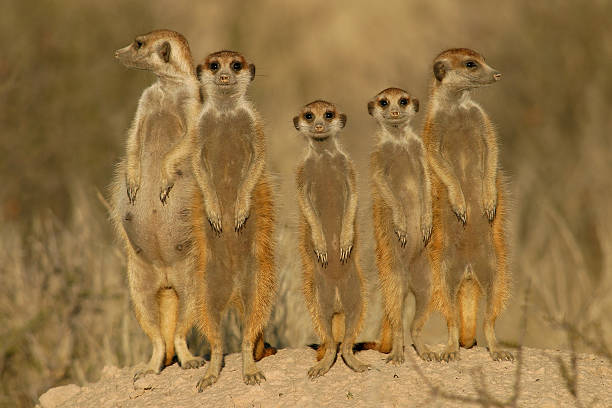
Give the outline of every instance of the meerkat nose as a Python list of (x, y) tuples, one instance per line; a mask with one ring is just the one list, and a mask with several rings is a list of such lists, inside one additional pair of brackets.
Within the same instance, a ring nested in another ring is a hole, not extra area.
[(391, 113), (390, 113), (392, 117), (398, 117), (400, 113), (398, 112), (400, 111), (391, 111)]
[(229, 82), (229, 75), (225, 74), (221, 74), (220, 77), (219, 76), (221, 82)]
[(324, 127), (324, 126), (320, 124), (316, 124), (314, 127), (317, 132), (319, 132), (323, 131)]
[(116, 50), (114, 53), (114, 57), (117, 58), (119, 57), (119, 50)]
[(495, 80), (495, 81), (499, 81), (501, 79), (502, 75), (501, 73), (497, 72), (496, 71), (493, 75), (493, 76)]

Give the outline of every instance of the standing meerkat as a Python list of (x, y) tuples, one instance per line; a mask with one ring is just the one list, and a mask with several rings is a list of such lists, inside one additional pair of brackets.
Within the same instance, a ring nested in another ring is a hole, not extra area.
[(413, 131), (410, 122), (419, 109), (419, 101), (404, 90), (389, 87), (376, 95), (368, 104), (368, 113), (378, 121), (377, 144), (371, 156), (372, 191), (373, 197), (373, 222), (376, 241), (376, 259), (384, 305), (384, 315), (379, 352), (391, 353), (387, 361), (399, 364), (404, 363), (404, 344), (403, 319), (406, 297), (409, 290), (415, 295), (415, 313), (411, 327), (411, 336), (418, 355), (428, 361), (437, 360), (437, 355), (424, 344), (421, 338), (421, 332), (431, 309), (431, 274), (426, 247), (432, 232), (432, 211), (431, 188), (422, 141)]
[(258, 384), (266, 378), (257, 367), (254, 358), (263, 351), (262, 333), (269, 316), (276, 289), (273, 232), (274, 216), (272, 188), (265, 166), (265, 137), (261, 119), (246, 96), (247, 87), (254, 78), (255, 66), (239, 53), (231, 51), (219, 51), (207, 56), (203, 63), (197, 66), (197, 75), (206, 98), (199, 119), (200, 131), (193, 140), (185, 142), (169, 155), (163, 166), (166, 170), (167, 180), (164, 196), (172, 188), (176, 165), (183, 157), (191, 156), (194, 174), (203, 197), (203, 213), (211, 227), (196, 230), (195, 235), (206, 241), (206, 267), (203, 280), (203, 300), (198, 323), (211, 345), (211, 359), (204, 377), (199, 380), (197, 387), (200, 392), (216, 382), (220, 373), (223, 358), (222, 319), (228, 306), (234, 306), (243, 320), (242, 358), (243, 362), (243, 379), (246, 384)]
[(193, 326), (198, 302), (200, 277), (198, 273), (196, 257), (201, 250), (192, 236), (192, 197), (197, 191), (197, 186), (190, 169), (190, 163), (180, 163), (183, 172), (176, 182), (176, 198), (171, 205), (163, 206), (159, 199), (162, 178), (161, 161), (174, 146), (194, 131), (200, 106), (199, 88), (188, 43), (181, 34), (167, 30), (158, 30), (136, 37), (133, 43), (115, 52), (115, 57), (128, 68), (149, 70), (156, 74), (158, 80), (143, 92), (131, 127), (128, 133), (126, 158), (120, 164), (112, 185), (112, 217), (116, 230), (126, 249), (129, 290), (136, 316), (142, 328), (153, 342), (153, 352), (146, 369), (136, 373), (135, 379), (147, 373), (159, 373), (163, 366), (171, 363), (175, 350), (182, 368), (201, 367), (203, 359), (192, 355), (188, 350), (185, 337), (189, 329)]
[(499, 349), (494, 330), (495, 320), (503, 308), (509, 292), (509, 273), (507, 269), (507, 253), (505, 231), (506, 212), (501, 169), (498, 164), (498, 149), (495, 129), (482, 107), (472, 100), (471, 91), (476, 88), (489, 85), (501, 79), (501, 74), (486, 64), (482, 55), (469, 49), (460, 48), (444, 51), (434, 59), (433, 71), (434, 76), (423, 137), (428, 164), (432, 171), (432, 185), (434, 200), (433, 234), (430, 251), (438, 304), (447, 321), (449, 338), (447, 346), (441, 357), (446, 361), (458, 359), (459, 345), (468, 348), (475, 344), (476, 326), (479, 297), (483, 291), (486, 296), (486, 309), (484, 321), (484, 332), (491, 357), (495, 360), (513, 360), (512, 354)]
[(341, 150), (337, 140), (337, 134), (346, 124), (346, 115), (339, 113), (333, 104), (323, 101), (315, 101), (303, 107), (300, 113), (293, 120), (295, 128), (308, 140), (308, 148), (304, 161), (298, 165), (296, 176), (300, 214), (300, 232), (299, 245), (303, 268), (304, 294), (317, 333), (322, 341), (318, 354), (318, 363), (309, 370), (308, 375), (313, 379), (326, 373), (331, 367), (336, 357), (338, 347), (337, 342), (342, 338), (341, 354), (347, 366), (360, 373), (369, 367), (353, 355), (353, 346), (362, 324), (365, 306), (365, 284), (358, 262), (356, 217), (357, 205), (356, 177), (353, 164), (346, 154)]

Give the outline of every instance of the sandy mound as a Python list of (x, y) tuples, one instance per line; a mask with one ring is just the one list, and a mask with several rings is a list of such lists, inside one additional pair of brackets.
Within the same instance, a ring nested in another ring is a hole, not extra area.
[[(385, 363), (385, 356), (375, 351), (358, 352), (358, 357), (372, 366), (370, 371), (359, 374), (348, 369), (340, 358), (325, 376), (312, 381), (306, 377), (307, 369), (314, 363), (315, 353), (309, 349), (284, 349), (258, 363), (268, 380), (260, 386), (247, 386), (242, 382), (240, 356), (236, 354), (228, 355), (218, 383), (203, 393), (196, 393), (195, 385), (206, 369), (183, 370), (176, 364), (167, 368), (159, 375), (150, 375), (133, 384), (132, 379), (135, 368), (106, 367), (99, 382), (80, 387), (72, 385), (51, 389), (40, 397), (40, 406), (44, 408), (65, 407), (190, 407), (199, 406), (222, 407), (344, 407), (455, 406), (459, 405), (478, 406), (474, 401), (487, 395), (506, 403), (513, 393), (518, 362), (492, 362), (485, 349), (477, 347), (470, 350), (461, 350), (462, 361), (445, 363), (417, 361), (414, 351), (408, 349), (406, 363), (399, 368)], [(533, 406), (544, 407), (577, 406), (574, 398), (568, 390), (566, 378), (572, 378), (570, 353), (525, 348), (523, 354), (518, 405), (522, 407)], [(608, 407), (612, 405), (612, 368), (602, 357), (580, 353), (577, 357), (577, 396), (584, 406)], [(562, 376), (559, 357), (568, 368), (569, 375)], [(439, 387), (440, 392), (449, 395), (438, 395), (432, 387)]]

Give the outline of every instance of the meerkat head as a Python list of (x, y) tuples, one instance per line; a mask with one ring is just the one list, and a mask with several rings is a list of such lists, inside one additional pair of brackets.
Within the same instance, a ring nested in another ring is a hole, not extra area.
[(149, 70), (162, 77), (179, 77), (187, 75), (191, 76), (194, 75), (193, 64), (193, 60), (187, 40), (179, 33), (169, 30), (156, 30), (146, 34), (137, 36), (131, 44), (114, 52), (116, 57), (125, 67), (145, 70)]
[(248, 86), (255, 76), (255, 65), (248, 62), (242, 54), (232, 51), (218, 51), (207, 56), (203, 62), (197, 66), (196, 71), (198, 78), (209, 96), (243, 96), (246, 92)]
[(376, 95), (373, 99), (368, 102), (368, 113), (376, 119), (380, 124), (396, 127), (398, 127), (409, 122), (419, 110), (419, 100), (413, 97), (407, 92), (398, 88), (387, 88)]
[(478, 53), (470, 49), (462, 48), (445, 50), (434, 59), (433, 71), (436, 81), (436, 85), (451, 87), (460, 90), (467, 90), (478, 87), (489, 85), (501, 79), (501, 73), (486, 64), (484, 58)]
[(296, 129), (305, 136), (315, 141), (324, 141), (335, 134), (345, 126), (347, 118), (344, 113), (339, 113), (334, 104), (321, 100), (317, 100), (306, 105), (302, 108), (298, 116), (293, 117), (293, 122)]

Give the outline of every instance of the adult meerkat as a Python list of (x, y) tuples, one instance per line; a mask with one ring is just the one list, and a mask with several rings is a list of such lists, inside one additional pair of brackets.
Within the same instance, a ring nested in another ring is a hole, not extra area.
[(513, 360), (512, 354), (499, 349), (494, 332), (495, 320), (503, 308), (509, 292), (509, 274), (507, 270), (507, 252), (505, 234), (505, 222), (506, 212), (501, 171), (498, 164), (498, 149), (495, 130), (487, 114), (470, 96), (473, 89), (489, 85), (501, 79), (501, 74), (485, 63), (484, 58), (478, 53), (469, 49), (461, 48), (444, 51), (435, 58), (429, 106), (423, 136), (428, 164), (432, 170), (433, 202), (434, 213), (431, 255), (434, 280), (439, 283), (436, 293), (438, 303), (447, 321), (449, 338), (447, 346), (441, 357), (446, 361), (459, 358), (459, 345), (468, 348), (475, 344), (476, 325), (479, 297), (483, 291), (486, 295), (486, 309), (484, 323), (484, 331), (491, 357), (495, 360)]
[(198, 254), (201, 250), (192, 236), (192, 198), (198, 187), (187, 163), (181, 162), (182, 176), (176, 179), (176, 199), (169, 206), (162, 206), (158, 198), (162, 181), (161, 161), (172, 148), (194, 130), (200, 106), (199, 88), (188, 43), (181, 34), (167, 30), (158, 30), (136, 37), (131, 44), (116, 51), (115, 56), (125, 67), (153, 71), (158, 80), (143, 92), (131, 127), (128, 132), (126, 157), (119, 166), (112, 187), (112, 218), (118, 234), (126, 248), (129, 289), (136, 317), (153, 344), (153, 352), (146, 369), (136, 373), (135, 379), (147, 373), (159, 373), (163, 366), (171, 363), (175, 350), (182, 368), (194, 368), (202, 365), (203, 359), (192, 355), (188, 350), (185, 338), (188, 331), (194, 324), (198, 301), (200, 276), (196, 267)]
[(432, 232), (432, 211), (431, 188), (422, 141), (413, 131), (410, 122), (419, 109), (419, 101), (404, 90), (389, 87), (376, 95), (368, 104), (368, 113), (378, 121), (377, 144), (371, 155), (371, 163), (374, 229), (376, 241), (376, 259), (384, 305), (384, 315), (379, 351), (391, 353), (387, 361), (399, 364), (404, 363), (404, 344), (403, 319), (406, 297), (409, 290), (415, 295), (415, 313), (411, 327), (411, 336), (418, 355), (428, 361), (437, 359), (437, 355), (424, 344), (421, 338), (421, 332), (431, 309), (431, 274), (426, 247)]
[(322, 341), (318, 355), (319, 362), (309, 370), (308, 375), (313, 379), (326, 373), (332, 366), (338, 350), (337, 343), (344, 332), (341, 349), (341, 355), (348, 366), (359, 373), (369, 367), (353, 355), (353, 346), (363, 320), (364, 311), (365, 287), (357, 256), (357, 231), (356, 224), (357, 196), (354, 166), (337, 142), (337, 134), (346, 124), (346, 115), (339, 113), (333, 104), (323, 101), (315, 101), (303, 107), (300, 113), (293, 120), (295, 128), (308, 140), (308, 148), (305, 158), (298, 166), (296, 176), (300, 214), (300, 232), (299, 245), (303, 268), (303, 290), (315, 329)]
[(207, 56), (203, 63), (197, 66), (197, 73), (205, 98), (199, 121), (200, 131), (195, 139), (185, 142), (171, 153), (163, 165), (166, 170), (167, 182), (163, 199), (172, 186), (176, 165), (183, 157), (191, 156), (196, 180), (203, 196), (203, 212), (211, 227), (195, 231), (206, 243), (206, 269), (204, 273), (203, 305), (200, 311), (198, 325), (208, 339), (211, 347), (211, 359), (204, 377), (199, 380), (197, 387), (200, 392), (217, 381), (222, 366), (223, 348), (221, 321), (227, 306), (235, 307), (243, 319), (243, 339), (242, 343), (243, 379), (246, 384), (257, 384), (266, 379), (255, 363), (253, 355), (263, 348), (262, 331), (268, 319), (276, 289), (273, 234), (274, 217), (272, 187), (265, 166), (265, 138), (261, 119), (246, 96), (247, 87), (254, 78), (255, 66), (239, 53), (231, 51), (219, 51)]

